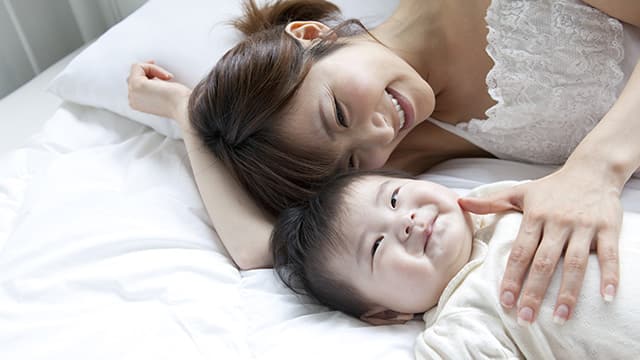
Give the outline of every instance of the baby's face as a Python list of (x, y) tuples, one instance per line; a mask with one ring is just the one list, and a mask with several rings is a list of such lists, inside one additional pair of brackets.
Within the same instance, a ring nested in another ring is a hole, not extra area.
[(469, 260), (472, 244), (472, 230), (470, 217), (457, 204), (457, 195), (454, 191), (434, 183), (418, 180), (372, 176), (368, 176), (351, 184), (346, 194), (344, 212), (340, 228), (344, 230), (345, 251), (331, 259), (330, 265), (371, 302), (385, 309), (408, 314), (421, 313), (436, 305), (440, 295), (449, 281)]

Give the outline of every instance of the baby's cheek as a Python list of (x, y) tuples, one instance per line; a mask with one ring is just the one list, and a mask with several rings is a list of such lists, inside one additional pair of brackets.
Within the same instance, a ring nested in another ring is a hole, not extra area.
[(440, 216), (437, 226), (434, 230), (434, 235), (436, 235), (442, 240), (441, 243), (443, 247), (451, 249), (457, 249), (463, 244), (471, 241), (472, 233), (468, 223), (462, 214), (452, 214), (448, 216)]
[(411, 313), (420, 313), (428, 310), (436, 305), (441, 293), (439, 290), (438, 286), (433, 286), (431, 282), (427, 279), (422, 279), (424, 280), (408, 285), (403, 295), (405, 300), (411, 308)]

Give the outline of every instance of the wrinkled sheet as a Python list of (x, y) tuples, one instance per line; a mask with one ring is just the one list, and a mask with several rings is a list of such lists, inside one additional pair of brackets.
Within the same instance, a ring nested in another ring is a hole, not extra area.
[(0, 359), (268, 359), (329, 358), (412, 359), (415, 338), (423, 326), (419, 320), (398, 326), (372, 327), (296, 295), (285, 288), (270, 269), (240, 272), (233, 264), (211, 225), (197, 191), (183, 142), (169, 139), (141, 125), (106, 111), (66, 103), (61, 107), (29, 145), (0, 157)]

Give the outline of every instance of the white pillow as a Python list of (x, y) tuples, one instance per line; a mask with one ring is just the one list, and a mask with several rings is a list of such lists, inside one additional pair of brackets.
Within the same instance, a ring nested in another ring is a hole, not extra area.
[[(241, 0), (150, 0), (135, 12), (105, 33), (73, 60), (50, 84), (49, 91), (68, 101), (106, 109), (149, 126), (163, 134), (175, 138), (181, 138), (178, 128), (173, 121), (133, 110), (128, 105), (126, 80), (131, 64), (154, 59), (158, 65), (166, 68), (175, 75), (175, 80), (192, 87), (208, 73), (218, 59), (241, 38), (241, 34), (228, 24), (229, 20), (241, 15)], [(399, 0), (336, 0), (332, 1), (341, 8), (346, 18), (353, 17), (359, 18), (368, 26), (373, 26), (391, 15)]]

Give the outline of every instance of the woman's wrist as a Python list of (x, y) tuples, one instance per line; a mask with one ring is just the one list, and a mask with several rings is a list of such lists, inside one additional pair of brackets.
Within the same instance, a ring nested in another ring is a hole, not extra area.
[(637, 140), (637, 136), (640, 132), (640, 123), (637, 116), (640, 111), (640, 64), (639, 61), (632, 74), (619, 97), (613, 105), (596, 126), (581, 142), (567, 161), (567, 164), (585, 166), (585, 170), (594, 172), (585, 174), (589, 176), (596, 176), (601, 177), (604, 184), (611, 184), (621, 191), (627, 181), (640, 166), (640, 144)]
[(173, 95), (170, 102), (172, 110), (171, 116), (179, 125), (183, 131), (188, 129), (190, 125), (188, 119), (188, 106), (191, 90), (185, 87), (185, 88), (178, 91)]
[(573, 153), (562, 168), (571, 171), (576, 171), (586, 176), (601, 180), (603, 186), (616, 191), (619, 195), (633, 172), (628, 163), (623, 156), (618, 156), (617, 152), (613, 151), (609, 152), (589, 152), (585, 156), (578, 152)]

